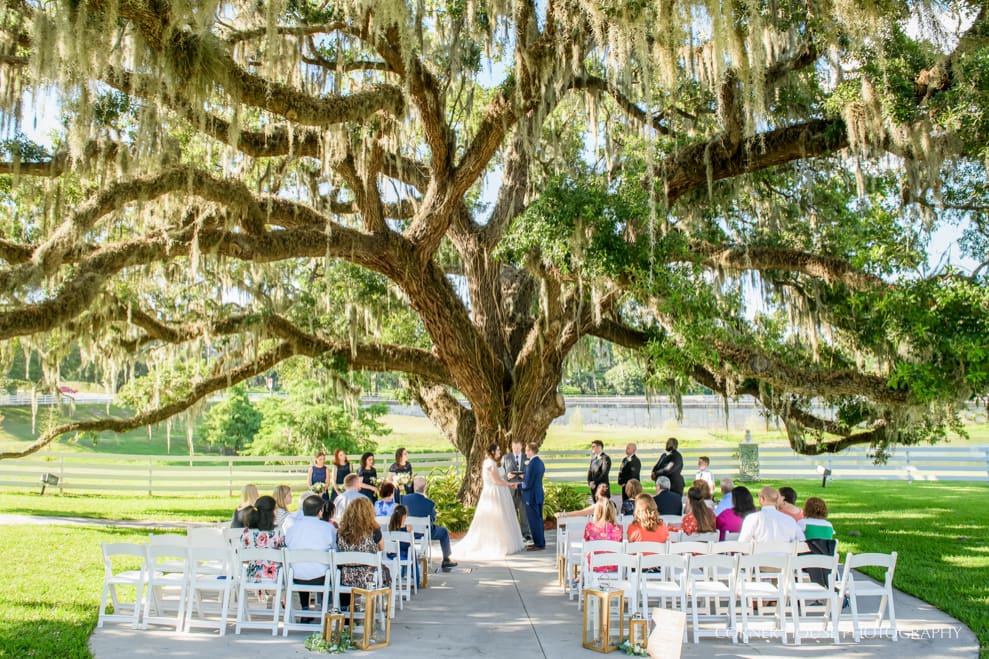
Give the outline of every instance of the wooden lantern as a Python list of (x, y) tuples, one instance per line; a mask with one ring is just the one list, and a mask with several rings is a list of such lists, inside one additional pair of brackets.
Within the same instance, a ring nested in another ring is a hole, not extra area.
[(350, 616), (350, 624), (351, 640), (356, 647), (362, 650), (371, 650), (386, 647), (390, 644), (390, 620), (389, 616), (391, 599), (391, 590), (387, 588), (368, 590), (354, 587), (351, 593)]
[(424, 589), (428, 587), (428, 580), (429, 570), (428, 559), (424, 556), (418, 559), (420, 563), (420, 581), (419, 588)]
[(557, 558), (558, 575), (559, 585), (565, 588), (567, 584), (566, 582), (567, 578), (566, 567), (566, 557), (560, 554)]
[(648, 620), (637, 614), (629, 619), (629, 629), (628, 640), (629, 644), (635, 647), (644, 648), (648, 647), (648, 639), (649, 633), (648, 624)]
[(322, 629), (322, 636), (324, 640), (333, 645), (339, 645), (342, 641), (345, 630), (346, 622), (346, 616), (337, 609), (333, 609), (333, 611), (324, 615)]
[(615, 651), (624, 639), (624, 592), (620, 590), (602, 590), (584, 589), (583, 594), (583, 647), (589, 649), (604, 653)]

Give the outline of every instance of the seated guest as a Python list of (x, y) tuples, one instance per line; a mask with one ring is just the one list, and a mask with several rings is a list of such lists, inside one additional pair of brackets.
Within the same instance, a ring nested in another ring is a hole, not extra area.
[[(708, 533), (716, 531), (716, 521), (712, 509), (708, 506), (704, 496), (703, 488), (699, 486), (693, 486), (688, 490), (686, 514), (684, 515), (679, 529), (686, 535), (691, 535), (699, 533)], [(706, 485), (705, 481), (695, 481), (695, 483), (701, 483)]]
[(598, 502), (603, 500), (611, 502), (610, 486), (606, 483), (600, 483), (595, 490), (592, 503), (584, 508), (579, 510), (572, 511), (556, 512), (555, 517), (559, 518), (588, 516), (593, 515)]
[(291, 487), (287, 485), (277, 485), (273, 491), (273, 497), (276, 501), (275, 518), (275, 527), (278, 528), (282, 527), (284, 522), (289, 515), (288, 507), (292, 501), (292, 494)]
[(716, 520), (716, 526), (720, 534), (720, 540), (724, 540), (727, 533), (736, 533), (740, 532), (744, 518), (751, 513), (757, 512), (750, 490), (746, 487), (740, 486), (730, 491), (732, 506), (718, 514)]
[(728, 478), (723, 478), (720, 482), (721, 498), (715, 507), (714, 512), (716, 517), (726, 510), (731, 509), (732, 507), (732, 493), (734, 486), (732, 479)]
[(641, 493), (634, 498), (634, 521), (628, 526), (627, 533), (628, 542), (655, 542), (666, 543), (669, 538), (669, 532), (667, 526), (660, 517), (653, 497), (649, 494)]
[[(300, 507), (303, 511), (303, 517), (291, 524), (285, 533), (285, 546), (289, 549), (310, 549), (328, 552), (336, 548), (336, 527), (318, 518), (318, 514), (324, 503), (321, 496), (313, 494), (301, 502)], [(293, 582), (297, 584), (315, 585), (324, 583), (329, 562), (325, 563), (312, 563), (306, 562), (294, 563)], [(308, 610), (310, 602), (310, 593), (300, 593), (301, 610)]]
[(259, 496), (259, 492), (257, 488), (254, 484), (246, 484), (242, 489), (242, 496), (241, 501), (234, 513), (231, 522), (231, 528), (245, 528), (247, 525), (248, 518), (252, 511), (255, 503)]
[(335, 507), (333, 501), (324, 501), (317, 515), (320, 520), (330, 523), (334, 528), (338, 527), (337, 523), (334, 518)]
[[(593, 519), (586, 524), (583, 537), (584, 541), (594, 541), (605, 540), (622, 542), (622, 527), (616, 523), (616, 507), (610, 500), (600, 500), (595, 504)], [(600, 566), (593, 569), (597, 572), (616, 572), (616, 566)]]
[[(412, 527), (407, 524), (408, 510), (405, 505), (399, 504), (394, 507), (393, 512), (389, 520), (388, 529), (390, 532), (397, 531), (412, 531)], [(401, 560), (407, 560), (411, 548), (409, 542), (399, 542), (400, 554)], [(417, 563), (414, 568), (416, 584), (420, 583), (419, 567)], [(394, 554), (388, 554), (388, 558), (394, 558)], [(405, 569), (403, 566), (401, 574), (405, 575)]]
[[(696, 479), (691, 483), (691, 487), (697, 488), (701, 491), (704, 501), (713, 512), (715, 505), (713, 499), (713, 494), (710, 486), (704, 479)], [(687, 513), (688, 495), (684, 493), (682, 500), (683, 510)]]
[(378, 495), (379, 499), (374, 504), (375, 515), (379, 517), (390, 517), (396, 505), (395, 498), (396, 490), (396, 486), (391, 482), (386, 481), (380, 485)]
[[(261, 496), (256, 501), (253, 509), (248, 519), (248, 525), (243, 531), (241, 538), (241, 547), (249, 549), (283, 549), (285, 545), (285, 539), (283, 533), (274, 527), (274, 514), (276, 505), (273, 497), (267, 496)], [(247, 567), (247, 579), (253, 581), (268, 580), (275, 579), (278, 575), (278, 563), (270, 561), (251, 561)]]
[[(337, 549), (342, 552), (356, 552), (377, 553), (384, 549), (383, 535), (374, 515), (373, 506), (368, 498), (360, 494), (356, 487), (357, 498), (348, 504), (340, 522), (337, 538)], [(341, 583), (348, 586), (363, 588), (377, 588), (373, 567), (368, 566), (343, 564), (341, 568)], [(389, 586), (391, 582), (390, 572), (384, 564), (381, 569), (381, 587)], [(358, 479), (357, 474), (349, 474)]]
[(343, 479), (343, 492), (337, 496), (334, 500), (335, 511), (334, 515), (336, 520), (340, 522), (349, 504), (359, 498), (364, 498), (360, 491), (361, 479), (356, 473), (350, 473)]
[(795, 490), (791, 487), (780, 487), (779, 494), (781, 500), (777, 507), (779, 511), (789, 516), (798, 522), (804, 517), (804, 513), (800, 508), (796, 506), (797, 494)]
[(632, 515), (635, 508), (635, 498), (644, 491), (641, 482), (637, 479), (633, 478), (626, 482), (624, 488), (621, 515)]
[(779, 493), (775, 488), (768, 486), (760, 490), (759, 497), (760, 511), (746, 515), (741, 528), (739, 540), (743, 542), (798, 542), (804, 539), (803, 534), (796, 521), (776, 509), (780, 498)]
[(674, 515), (679, 516), (683, 514), (683, 502), (680, 496), (670, 490), (671, 480), (665, 476), (660, 476), (656, 479), (657, 493), (654, 498), (660, 515)]
[(443, 558), (441, 566), (444, 570), (454, 567), (458, 564), (450, 559), (451, 551), (449, 532), (446, 528), (435, 524), (436, 516), (436, 504), (425, 496), (427, 485), (426, 479), (421, 476), (416, 476), (413, 481), (413, 493), (404, 495), (401, 502), (407, 507), (409, 517), (429, 517), (432, 522), (431, 531), (431, 539), (440, 541)]
[(817, 497), (809, 497), (805, 502), (803, 510), (803, 519), (799, 520), (798, 524), (807, 541), (818, 539), (831, 540), (834, 536), (834, 530), (832, 524), (827, 520), (828, 510), (825, 502)]

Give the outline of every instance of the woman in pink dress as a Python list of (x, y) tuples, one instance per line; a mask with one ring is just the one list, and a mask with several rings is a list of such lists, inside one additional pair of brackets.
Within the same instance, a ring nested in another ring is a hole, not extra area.
[[(622, 527), (616, 523), (617, 512), (613, 503), (609, 500), (600, 500), (594, 507), (593, 519), (586, 524), (583, 537), (585, 542), (592, 541), (606, 540), (620, 542), (622, 541)], [(600, 566), (593, 569), (597, 572), (616, 572), (615, 566)]]
[(727, 533), (736, 533), (740, 532), (744, 517), (756, 510), (752, 495), (749, 489), (744, 486), (737, 486), (732, 491), (732, 507), (723, 511), (717, 516), (716, 525), (717, 529), (720, 533), (720, 540), (724, 540)]

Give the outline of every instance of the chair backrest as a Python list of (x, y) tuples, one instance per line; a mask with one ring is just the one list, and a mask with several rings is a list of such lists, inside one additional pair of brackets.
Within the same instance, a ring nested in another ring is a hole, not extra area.
[(381, 569), (382, 561), (380, 553), (343, 551), (336, 551), (333, 556), (333, 562), (335, 569), (333, 571), (333, 581), (334, 587), (337, 592), (347, 592), (353, 587), (342, 583), (342, 573), (340, 568), (344, 566), (365, 566), (373, 568), (375, 572), (375, 587), (379, 587), (381, 583)]
[[(649, 554), (639, 556), (639, 569), (641, 573), (641, 578), (646, 579), (658, 578), (668, 581), (675, 581), (680, 579), (688, 568), (691, 556), (678, 554)], [(646, 572), (650, 570), (659, 570), (655, 573)]]
[[(146, 551), (147, 546), (143, 544), (131, 543), (111, 543), (101, 542), (101, 545), (104, 561), (105, 572), (108, 577), (115, 573), (113, 566), (113, 557), (122, 556), (128, 556), (136, 558), (138, 565), (133, 566), (133, 569), (138, 569), (142, 571), (145, 569)], [(124, 558), (121, 562), (125, 562)]]
[(709, 553), (730, 554), (748, 554), (752, 553), (752, 542), (727, 541), (712, 542), (709, 547)]
[(241, 577), (251, 583), (259, 583), (258, 578), (247, 579), (246, 572), (250, 563), (262, 562), (275, 564), (276, 572), (274, 579), (268, 580), (263, 579), (260, 581), (276, 581), (283, 575), (284, 561), (284, 553), (282, 549), (260, 548), (241, 548), (238, 553), (238, 559), (241, 565)]
[(763, 581), (767, 579), (775, 581), (787, 572), (791, 556), (787, 554), (775, 553), (753, 553), (753, 554), (737, 556), (739, 577), (739, 581)]
[(661, 519), (668, 525), (676, 526), (680, 526), (682, 522), (682, 515), (660, 515)]
[(727, 532), (724, 536), (723, 541), (737, 541), (740, 536), (740, 532)]
[(671, 544), (679, 542), (686, 536), (680, 531), (670, 531), (667, 542)]
[(796, 547), (795, 543), (772, 541), (765, 541), (763, 542), (755, 542), (753, 545), (753, 554), (777, 554), (794, 555)]
[(184, 542), (180, 543), (149, 543), (146, 547), (148, 568), (152, 570), (163, 564), (171, 564), (177, 560), (184, 563), (187, 559), (188, 546)]
[(625, 553), (630, 554), (668, 554), (668, 548), (667, 543), (643, 541), (641, 542), (627, 542), (625, 546)]
[(845, 569), (857, 569), (861, 567), (880, 567), (885, 568), (890, 571), (894, 570), (898, 554), (894, 552), (888, 554), (880, 553), (868, 553), (856, 554), (849, 552), (846, 557), (845, 564)]
[(406, 521), (407, 525), (411, 526), (415, 534), (428, 534), (431, 528), (431, 521), (429, 517), (419, 517), (407, 516)]
[(148, 545), (164, 545), (182, 547), (188, 547), (188, 536), (177, 534), (160, 534), (150, 533), (148, 539)]
[(709, 542), (682, 541), (669, 544), (668, 553), (673, 554), (682, 554), (686, 553), (693, 554), (704, 554), (708, 553)]
[(738, 557), (726, 554), (703, 554), (701, 555), (692, 555), (689, 560), (688, 581), (712, 580), (720, 578), (734, 584)]
[(716, 531), (712, 532), (704, 533), (698, 533), (687, 535), (686, 534), (682, 536), (682, 540), (697, 542), (718, 542), (720, 539), (720, 533)]
[(240, 548), (240, 540), (243, 534), (244, 528), (223, 528), (222, 533), (224, 538), (229, 545)]
[(233, 564), (234, 558), (232, 549), (228, 547), (211, 547), (189, 546), (187, 557), (191, 577), (194, 581), (198, 575), (207, 575), (215, 579), (222, 576), (231, 583), (234, 572)]
[[(632, 555), (621, 553), (598, 553), (590, 555), (589, 560), (589, 566), (591, 573), (595, 572), (594, 568), (605, 567), (616, 567), (619, 575), (623, 577), (630, 571), (638, 571), (639, 559), (638, 555)], [(605, 572), (603, 576), (608, 576)]]
[(226, 543), (224, 536), (224, 529), (213, 527), (190, 527), (187, 531), (187, 542), (190, 547), (223, 547)]
[(395, 531), (383, 531), (383, 537), (386, 539), (391, 539), (403, 543), (407, 543), (411, 546), (414, 542), (414, 534), (411, 532), (403, 530), (399, 530)]
[(293, 576), (293, 565), (301, 563), (325, 565), (325, 570), (329, 571), (333, 564), (333, 552), (315, 549), (289, 549), (287, 548), (283, 550), (284, 562), (290, 580)]
[(620, 553), (623, 551), (623, 543), (619, 541), (601, 540), (594, 541), (585, 541), (582, 546), (582, 550), (586, 557), (587, 553), (593, 552)]

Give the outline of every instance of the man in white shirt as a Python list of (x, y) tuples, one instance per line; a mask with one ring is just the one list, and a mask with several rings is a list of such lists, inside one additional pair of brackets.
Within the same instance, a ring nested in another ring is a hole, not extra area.
[[(285, 544), (288, 549), (313, 549), (327, 552), (336, 548), (337, 529), (334, 525), (316, 517), (324, 502), (319, 495), (311, 495), (302, 501), (300, 508), (303, 512), (303, 516), (290, 525), (285, 532)], [(299, 562), (293, 564), (293, 582), (299, 584), (324, 584), (328, 563)], [(309, 593), (300, 593), (301, 609), (308, 610), (310, 597)]]
[(740, 531), (739, 542), (798, 542), (804, 540), (804, 535), (795, 521), (790, 517), (777, 510), (777, 505), (779, 501), (779, 493), (775, 488), (767, 486), (761, 489), (759, 495), (759, 503), (762, 508), (759, 512), (752, 513), (745, 517)]
[(713, 494), (715, 481), (709, 467), (710, 459), (706, 456), (702, 456), (698, 458), (698, 470), (695, 476), (695, 480), (703, 480), (707, 482)]
[(364, 495), (360, 492), (361, 478), (355, 473), (351, 473), (346, 476), (344, 480), (344, 491), (334, 499), (335, 509), (333, 519), (340, 522), (346, 509), (350, 502)]
[(715, 517), (724, 511), (732, 508), (732, 491), (734, 487), (732, 479), (728, 478), (723, 478), (720, 482), (720, 487), (722, 496), (714, 510)]

